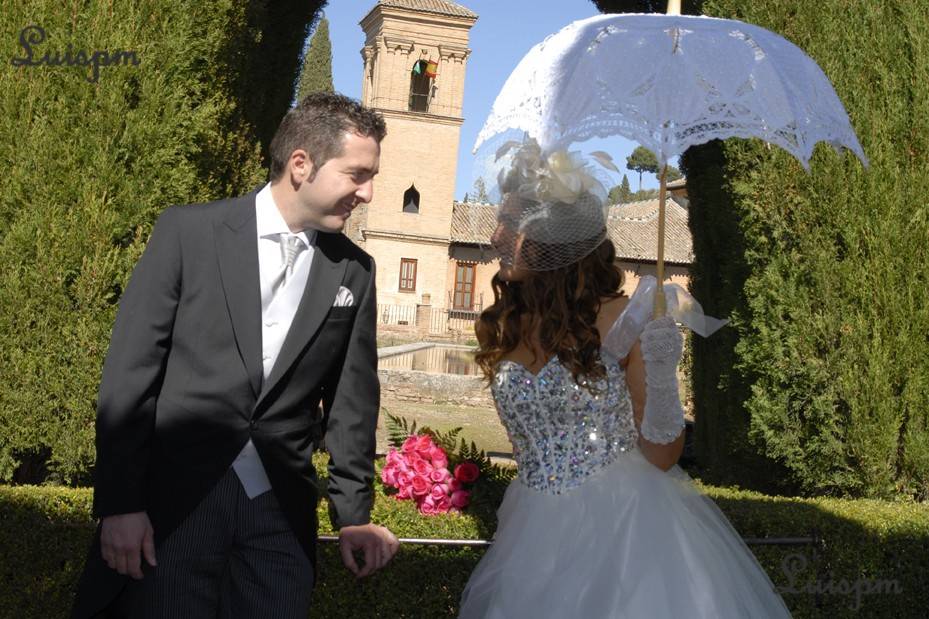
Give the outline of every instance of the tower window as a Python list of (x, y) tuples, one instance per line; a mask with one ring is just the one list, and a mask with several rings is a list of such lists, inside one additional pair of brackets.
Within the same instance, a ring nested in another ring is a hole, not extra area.
[(419, 213), (420, 195), (418, 191), (415, 187), (415, 185), (411, 185), (409, 189), (404, 193), (403, 200), (403, 212), (408, 213)]
[(431, 98), (432, 85), (433, 79), (436, 75), (435, 71), (436, 63), (431, 61), (420, 59), (415, 62), (411, 70), (410, 92), (409, 103), (409, 110), (417, 112), (428, 112), (429, 105)]

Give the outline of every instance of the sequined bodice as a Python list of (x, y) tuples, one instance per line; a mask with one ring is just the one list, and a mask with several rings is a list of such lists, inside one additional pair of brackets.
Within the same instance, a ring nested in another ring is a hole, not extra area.
[(613, 462), (619, 454), (635, 447), (637, 435), (623, 370), (616, 361), (603, 355), (608, 377), (595, 383), (596, 395), (574, 382), (570, 371), (554, 356), (535, 376), (519, 363), (508, 361), (500, 362), (491, 388), (499, 415), (512, 443), (520, 481), (528, 486), (544, 492), (558, 494), (577, 486), (590, 476)]

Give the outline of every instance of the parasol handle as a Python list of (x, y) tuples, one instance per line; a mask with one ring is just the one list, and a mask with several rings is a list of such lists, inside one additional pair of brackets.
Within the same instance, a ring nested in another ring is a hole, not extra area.
[(681, 0), (668, 0), (666, 14), (669, 15), (681, 15)]
[(663, 162), (660, 175), (658, 229), (657, 235), (658, 239), (656, 266), (656, 271), (657, 287), (654, 304), (653, 315), (654, 318), (659, 318), (665, 315), (666, 311), (666, 302), (663, 288), (664, 278), (664, 255), (665, 233), (665, 218), (666, 184), (667, 162)]

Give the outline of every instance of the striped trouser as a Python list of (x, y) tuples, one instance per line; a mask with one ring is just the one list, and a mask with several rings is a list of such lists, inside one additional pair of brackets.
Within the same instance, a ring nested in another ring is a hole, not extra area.
[(307, 619), (313, 580), (312, 565), (299, 544), (271, 490), (249, 500), (231, 468), (198, 506), (157, 549), (157, 567), (145, 569), (145, 579), (131, 583), (138, 589), (133, 597), (134, 618), (236, 619), (257, 618)]

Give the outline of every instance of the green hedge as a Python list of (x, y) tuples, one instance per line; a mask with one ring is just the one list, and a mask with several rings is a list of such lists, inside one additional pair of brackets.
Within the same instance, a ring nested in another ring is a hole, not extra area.
[[(202, 1), (195, 5), (178, 0), (62, 3), (54, 0), (4, 3), (0, 17), (0, 161), (6, 162), (0, 181), (0, 346), (5, 355), (0, 368), (0, 481), (87, 483), (94, 458), (93, 420), (99, 374), (119, 296), (159, 212), (171, 204), (203, 201), (248, 191), (266, 179), (262, 150), (291, 102), (304, 36), (323, 0)], [(34, 47), (34, 58), (83, 53), (133, 51), (139, 65), (100, 67), (96, 83), (89, 68), (62, 66), (14, 66), (10, 59), (27, 57), (19, 42), (21, 30), (33, 24), (45, 29), (46, 41)]]
[[(787, 537), (819, 535), (824, 542), (817, 546), (778, 547), (754, 546), (753, 550), (777, 586), (788, 587), (791, 582), (783, 568), (786, 560), (797, 593), (783, 593), (795, 617), (919, 617), (929, 605), (929, 592), (925, 587), (925, 574), (929, 568), (929, 510), (923, 505), (864, 500), (776, 498), (749, 491), (702, 486), (705, 492), (714, 499), (744, 537)], [(84, 489), (0, 486), (0, 549), (0, 616), (20, 619), (62, 617), (66, 612), (93, 531), (90, 517), (91, 491)], [(369, 579), (357, 581), (343, 568), (334, 545), (320, 546), (320, 576), (314, 595), (314, 617), (413, 617), (430, 618), (455, 616), (458, 600), (468, 576), (481, 555), (482, 550), (427, 547), (403, 547), (389, 568)], [(468, 539), (489, 539), (495, 527), (494, 508), (500, 497), (497, 492), (462, 516), (421, 517), (410, 502), (399, 502), (385, 495), (379, 486), (373, 518), (402, 537)], [(854, 591), (841, 588), (859, 581), (865, 592), (857, 609)], [(319, 507), (320, 522), (327, 524), (325, 500)], [(808, 562), (804, 569), (797, 568), (797, 560)], [(317, 468), (324, 475), (323, 462), (318, 459)]]
[(784, 480), (781, 489), (820, 495), (929, 498), (929, 240), (929, 208), (923, 194), (929, 179), (929, 52), (925, 35), (929, 18), (924, 2), (852, 0), (707, 0), (702, 7), (707, 14), (742, 19), (782, 34), (810, 54), (831, 78), (872, 164), (866, 171), (852, 155), (838, 156), (826, 145), (818, 146), (809, 175), (788, 154), (755, 141), (730, 140), (689, 150), (681, 161), (688, 177), (695, 251), (692, 288), (709, 313), (731, 318), (731, 327), (707, 340), (693, 342), (697, 455), (712, 480), (724, 484), (735, 475), (761, 489), (773, 479)]

